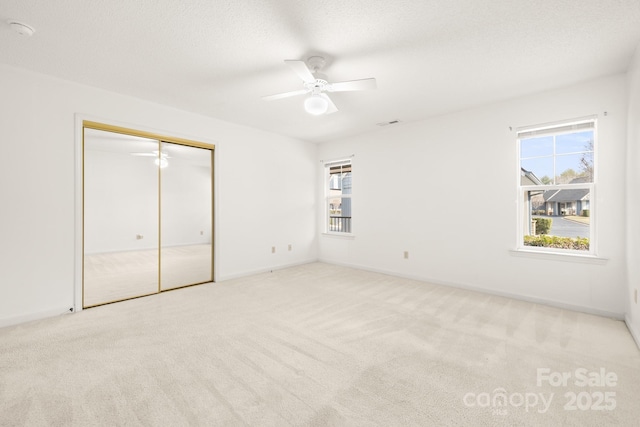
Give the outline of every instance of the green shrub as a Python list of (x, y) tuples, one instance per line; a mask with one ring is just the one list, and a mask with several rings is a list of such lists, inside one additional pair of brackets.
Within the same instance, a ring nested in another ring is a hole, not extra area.
[(585, 217), (589, 217), (590, 215), (590, 210), (588, 209), (583, 209), (582, 212), (582, 216)]
[(544, 247), (565, 249), (580, 250), (589, 250), (589, 239), (580, 237), (576, 238), (563, 237), (544, 235), (540, 235), (538, 236), (524, 236), (524, 245), (529, 246)]
[(550, 218), (532, 218), (535, 222), (535, 226), (536, 234), (548, 234), (551, 228), (552, 224), (552, 219)]

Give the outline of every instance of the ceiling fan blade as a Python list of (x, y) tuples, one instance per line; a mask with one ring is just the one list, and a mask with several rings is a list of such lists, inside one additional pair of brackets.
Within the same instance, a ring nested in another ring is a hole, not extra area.
[(277, 94), (268, 96), (263, 96), (262, 99), (265, 100), (275, 100), (304, 94), (310, 91), (307, 89), (302, 89), (300, 90), (294, 91)]
[(286, 60), (284, 61), (305, 83), (312, 83), (316, 81), (316, 79), (311, 72), (304, 61), (296, 60)]
[(170, 157), (167, 153), (163, 152), (154, 151), (152, 152), (134, 152), (128, 153), (133, 156), (154, 157), (170, 158)]
[(331, 92), (352, 91), (365, 90), (372, 89), (376, 89), (377, 86), (375, 78), (369, 78), (365, 79), (339, 82), (330, 84), (329, 88), (327, 90)]
[(328, 101), (328, 108), (325, 114), (330, 114), (338, 111), (337, 107), (329, 97), (329, 96), (324, 93), (320, 93), (322, 94), (318, 95)]

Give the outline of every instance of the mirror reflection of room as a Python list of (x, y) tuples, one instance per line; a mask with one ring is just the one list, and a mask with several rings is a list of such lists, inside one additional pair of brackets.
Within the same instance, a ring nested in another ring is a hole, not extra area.
[(157, 140), (102, 130), (84, 128), (84, 256), (83, 305), (87, 307), (157, 293), (163, 290), (212, 281), (212, 150), (163, 142)]
[(212, 198), (211, 150), (162, 142), (162, 152), (170, 153), (166, 167), (161, 168), (161, 289), (165, 290), (188, 285), (212, 281), (212, 216), (211, 212)]

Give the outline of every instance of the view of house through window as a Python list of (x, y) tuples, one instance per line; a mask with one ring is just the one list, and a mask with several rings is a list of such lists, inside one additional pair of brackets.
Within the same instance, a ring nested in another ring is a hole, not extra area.
[(325, 164), (326, 175), (326, 192), (327, 220), (328, 218), (326, 232), (352, 233), (352, 211), (351, 206), (352, 198), (352, 165), (350, 160), (330, 162)]
[(595, 119), (590, 119), (534, 130), (525, 130), (518, 132), (520, 179), (520, 187), (521, 237), (520, 246), (546, 248), (552, 248), (547, 250), (567, 250), (593, 253), (593, 228), (591, 224), (593, 215), (594, 163)]

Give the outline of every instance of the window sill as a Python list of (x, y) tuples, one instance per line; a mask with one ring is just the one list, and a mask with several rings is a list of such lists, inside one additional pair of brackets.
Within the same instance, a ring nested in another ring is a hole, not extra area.
[(327, 237), (344, 239), (351, 240), (355, 239), (355, 234), (349, 233), (339, 233), (323, 232), (322, 235)]
[(607, 263), (609, 259), (597, 256), (592, 254), (566, 253), (547, 251), (541, 251), (521, 248), (519, 249), (513, 249), (509, 250), (510, 254), (514, 256), (537, 259), (545, 259), (557, 261), (583, 263), (603, 265)]

